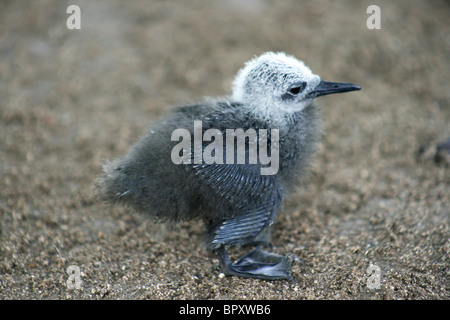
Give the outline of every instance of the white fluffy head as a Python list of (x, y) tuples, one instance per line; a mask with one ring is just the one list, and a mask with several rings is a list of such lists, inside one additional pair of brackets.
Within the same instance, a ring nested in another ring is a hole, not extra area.
[(248, 107), (258, 115), (269, 118), (274, 118), (283, 117), (283, 115), (301, 111), (312, 102), (312, 99), (307, 97), (307, 93), (311, 91), (318, 85), (321, 80), (319, 76), (313, 74), (309, 68), (301, 61), (284, 53), (278, 53), (268, 52), (247, 62), (244, 68), (239, 71), (233, 82), (233, 87), (232, 100), (243, 103), (245, 107)]

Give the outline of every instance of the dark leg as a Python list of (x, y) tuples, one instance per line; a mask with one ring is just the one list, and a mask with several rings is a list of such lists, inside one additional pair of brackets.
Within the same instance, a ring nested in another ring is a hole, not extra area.
[(220, 265), (223, 271), (227, 275), (231, 275), (250, 278), (273, 280), (285, 279), (296, 282), (290, 273), (291, 266), (295, 259), (277, 254), (265, 251), (258, 247), (242, 257), (235, 263), (232, 264), (223, 245), (216, 250), (218, 256)]

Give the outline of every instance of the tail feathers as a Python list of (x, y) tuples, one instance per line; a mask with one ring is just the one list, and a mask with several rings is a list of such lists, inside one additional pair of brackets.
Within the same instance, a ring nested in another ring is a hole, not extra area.
[(189, 207), (182, 201), (178, 201), (177, 192), (150, 192), (155, 189), (149, 181), (154, 181), (149, 176), (142, 173), (142, 168), (135, 164), (131, 164), (124, 159), (118, 159), (113, 161), (108, 161), (104, 163), (103, 168), (104, 174), (96, 182), (96, 192), (98, 199), (111, 203), (124, 205), (139, 212), (145, 213), (157, 221), (181, 221), (188, 216), (183, 214)]
[(116, 161), (106, 161), (103, 165), (103, 169), (104, 175), (96, 181), (96, 188), (97, 196), (102, 200), (115, 202), (125, 200), (126, 196), (131, 194), (131, 189), (127, 187), (127, 185), (125, 182), (125, 175), (121, 171), (120, 167)]

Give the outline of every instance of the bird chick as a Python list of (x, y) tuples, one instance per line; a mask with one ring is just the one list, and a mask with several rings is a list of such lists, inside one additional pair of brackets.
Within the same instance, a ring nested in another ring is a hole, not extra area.
[[(299, 182), (299, 178), (305, 171), (315, 150), (321, 132), (318, 108), (314, 101), (317, 97), (330, 94), (358, 90), (359, 86), (346, 83), (326, 82), (316, 75), (302, 62), (291, 56), (281, 53), (268, 52), (246, 63), (234, 79), (232, 96), (176, 108), (172, 113), (150, 127), (148, 131), (129, 151), (125, 156), (104, 164), (104, 174), (97, 183), (99, 193), (103, 198), (115, 203), (121, 203), (160, 220), (178, 221), (200, 219), (207, 224), (207, 247), (218, 256), (221, 269), (227, 275), (273, 280), (278, 279), (292, 279), (291, 271), (292, 258), (263, 250), (263, 244), (270, 244), (270, 228), (284, 199)], [(254, 245), (254, 249), (233, 264), (230, 260), (226, 251), (230, 246)]]

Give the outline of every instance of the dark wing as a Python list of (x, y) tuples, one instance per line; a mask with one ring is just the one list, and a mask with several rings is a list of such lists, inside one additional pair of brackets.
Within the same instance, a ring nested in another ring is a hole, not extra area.
[[(217, 214), (213, 215), (209, 231), (209, 241), (212, 248), (216, 248), (223, 244), (231, 244), (236, 245), (251, 242), (268, 226), (272, 223), (277, 209), (281, 201), (281, 189), (275, 175), (261, 175), (261, 164), (226, 164), (225, 156), (227, 152), (224, 146), (223, 155), (224, 164), (193, 164), (189, 166), (201, 183), (207, 190), (207, 195), (215, 197), (211, 202), (215, 204), (217, 208)], [(239, 104), (222, 102), (211, 107), (199, 105), (185, 107), (178, 109), (178, 113), (191, 119), (198, 119), (203, 121), (203, 132), (210, 128), (219, 129), (225, 138), (226, 128), (241, 128), (245, 130), (249, 128), (260, 129), (268, 128), (263, 123), (259, 124), (249, 115), (242, 112)], [(207, 144), (203, 143), (203, 151)], [(245, 150), (248, 151), (248, 144)]]
[(193, 166), (195, 173), (213, 193), (217, 197), (222, 201), (215, 200), (216, 203), (223, 203), (224, 206), (231, 208), (232, 212), (225, 216), (216, 218), (211, 224), (209, 234), (209, 241), (213, 249), (223, 244), (230, 245), (235, 245), (244, 244), (255, 240), (262, 230), (263, 230), (272, 223), (278, 206), (281, 201), (281, 193), (276, 184), (275, 176), (261, 175), (259, 165), (231, 164), (198, 164)]

